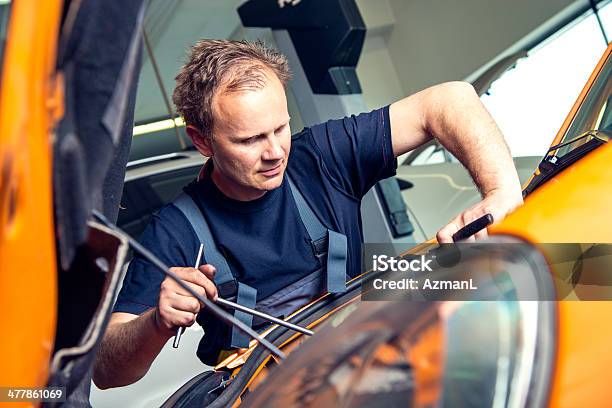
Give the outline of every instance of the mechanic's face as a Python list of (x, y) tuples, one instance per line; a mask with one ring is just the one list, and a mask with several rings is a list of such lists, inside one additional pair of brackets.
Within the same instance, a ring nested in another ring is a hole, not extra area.
[(283, 86), (274, 73), (269, 73), (267, 83), (263, 88), (237, 92), (216, 94), (213, 100), (214, 129), (212, 138), (206, 138), (200, 152), (212, 158), (214, 165), (212, 177), (218, 188), (230, 198), (246, 201), (258, 198), (281, 185), (290, 150), (291, 138), (286, 98)]

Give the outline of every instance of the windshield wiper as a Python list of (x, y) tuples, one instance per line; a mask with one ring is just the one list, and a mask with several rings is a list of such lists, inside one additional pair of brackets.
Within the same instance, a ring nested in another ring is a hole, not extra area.
[[(608, 131), (590, 130), (571, 140), (557, 144), (548, 149), (547, 154), (538, 167), (540, 173), (533, 177), (532, 182), (523, 190), (523, 198), (541, 186), (545, 182), (589, 153), (602, 145), (607, 143), (610, 138), (610, 134)], [(576, 142), (587, 137), (592, 137), (592, 139), (571, 150), (562, 156), (552, 155), (548, 155), (553, 151)]]
[[(569, 145), (587, 137), (592, 137), (601, 141), (605, 143), (608, 141), (609, 137), (604, 131), (600, 131), (595, 129), (589, 130), (580, 135), (573, 139), (565, 142), (560, 143), (549, 148), (546, 154), (548, 154), (562, 147)], [(605, 139), (600, 136), (604, 135)]]

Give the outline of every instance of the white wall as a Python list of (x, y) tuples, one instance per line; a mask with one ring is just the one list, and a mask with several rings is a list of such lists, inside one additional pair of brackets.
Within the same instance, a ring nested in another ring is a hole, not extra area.
[(366, 38), (360, 59), (357, 67), (357, 71), (362, 88), (365, 104), (368, 109), (374, 109), (393, 102), (405, 96), (387, 44), (390, 33), (396, 23), (388, 0), (358, 0), (356, 1), (367, 28)]
[[(395, 22), (388, 38), (388, 49), (404, 93), (409, 94), (436, 83), (465, 78), (512, 46), (541, 25), (573, 3), (588, 3), (588, 1), (556, 0), (539, 1), (523, 0), (388, 0)], [(380, 0), (362, 0), (362, 3), (375, 2)]]

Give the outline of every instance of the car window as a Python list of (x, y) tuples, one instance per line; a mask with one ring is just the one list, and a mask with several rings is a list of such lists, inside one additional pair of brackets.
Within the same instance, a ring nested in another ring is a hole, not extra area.
[[(508, 71), (493, 83), (489, 91), (481, 99), (499, 126), (514, 157), (529, 156), (543, 156), (590, 75), (594, 66), (606, 48), (597, 19), (590, 10), (529, 51), (529, 56), (518, 61), (515, 68)], [(612, 22), (612, 2), (600, 7), (600, 13), (605, 25)]]
[(440, 150), (437, 145), (431, 145), (421, 152), (410, 164), (413, 165), (423, 165), (428, 164), (445, 163), (445, 158), (444, 153), (441, 148)]
[(435, 164), (442, 163), (449, 163), (458, 162), (458, 160), (447, 150), (435, 140), (432, 140), (402, 155), (397, 158), (399, 165), (404, 166), (414, 166)]
[[(612, 81), (610, 80), (612, 75), (612, 66), (611, 59), (609, 56), (605, 65), (593, 85), (573, 120), (571, 125), (561, 141), (561, 143), (569, 142), (590, 131), (600, 131), (612, 136), (612, 109), (609, 103), (612, 97)], [(560, 157), (576, 147), (574, 143), (560, 148), (558, 154)], [(577, 144), (586, 142), (586, 138), (577, 142)]]
[(185, 168), (164, 172), (136, 179), (126, 182), (124, 187), (117, 224), (129, 234), (133, 237), (138, 238), (142, 233), (149, 222), (152, 214), (156, 211), (176, 198), (181, 192), (183, 187), (196, 178), (201, 165)]

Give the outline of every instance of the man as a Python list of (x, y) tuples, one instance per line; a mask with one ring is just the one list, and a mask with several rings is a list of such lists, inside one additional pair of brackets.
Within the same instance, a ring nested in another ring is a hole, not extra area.
[[(286, 60), (283, 56), (256, 43), (213, 40), (203, 40), (194, 46), (188, 61), (177, 77), (174, 100), (187, 125), (186, 130), (198, 151), (210, 159), (197, 180), (186, 187), (185, 191), (201, 211), (236, 280), (256, 290), (258, 306), (260, 299), (269, 299), (293, 285), (302, 289), (304, 280), (325, 267), (315, 255), (293, 193), (298, 189), (329, 233), (345, 236), (347, 244), (346, 276), (355, 276), (360, 270), (361, 226), (360, 199), (376, 182), (395, 174), (396, 157), (435, 137), (468, 168), (483, 197), (481, 202), (459, 215), (437, 233), (439, 242), (451, 242), (451, 235), (461, 227), (487, 213), (498, 221), (523, 201), (518, 177), (503, 137), (470, 85), (462, 82), (451, 82), (429, 88), (375, 111), (314, 126), (291, 137), (284, 88), (290, 76)], [(200, 302), (137, 256), (131, 264), (98, 355), (93, 379), (101, 389), (135, 382), (146, 373), (157, 354), (179, 326), (190, 326), (197, 320), (204, 325), (206, 334), (198, 350), (199, 359), (213, 365), (221, 350), (229, 347), (228, 329), (206, 313), (200, 313)], [(143, 235), (142, 242), (168, 264), (177, 275), (203, 296), (214, 299), (219, 295), (214, 282), (216, 264), (192, 268), (200, 241), (193, 225), (175, 205), (168, 205), (157, 214)]]

